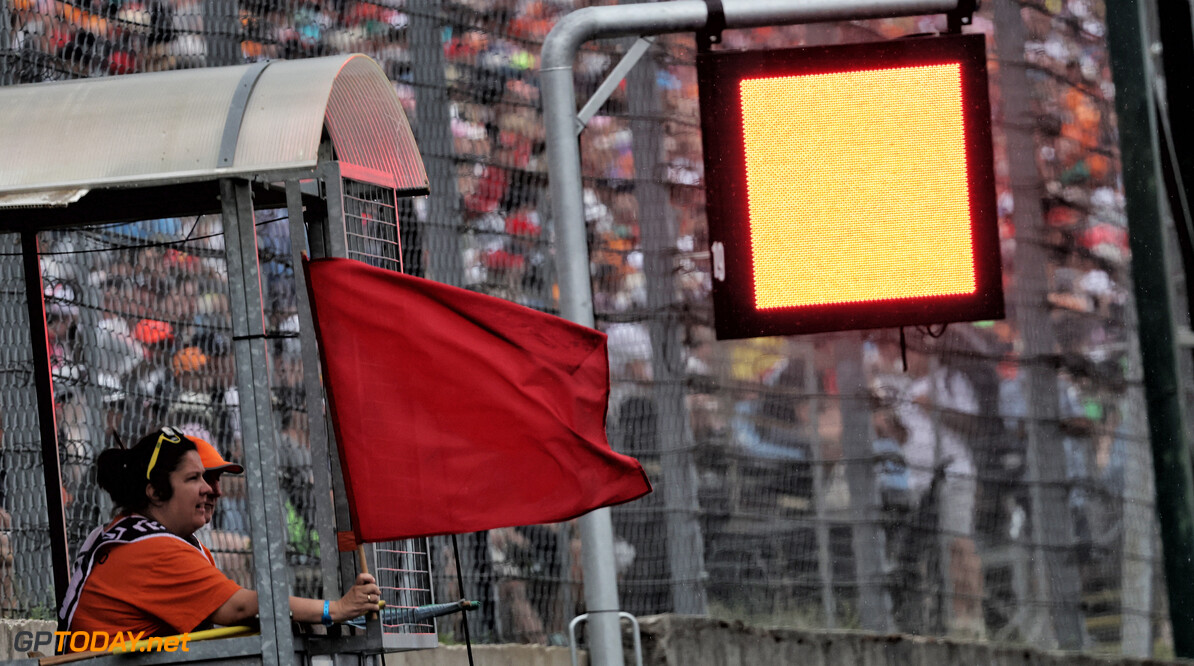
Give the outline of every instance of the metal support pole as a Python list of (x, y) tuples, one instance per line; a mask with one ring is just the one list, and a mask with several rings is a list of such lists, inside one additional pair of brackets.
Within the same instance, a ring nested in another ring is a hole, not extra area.
[(858, 332), (843, 332), (835, 341), (836, 370), (841, 398), (842, 442), (843, 457), (848, 461), (845, 473), (850, 496), (850, 517), (852, 525), (852, 546), (859, 592), (858, 609), (862, 630), (885, 632), (889, 630), (881, 547), (884, 542), (876, 514), (877, 491), (875, 485), (870, 426), (871, 420), (867, 400), (867, 387), (862, 364), (862, 340)]
[(1178, 114), (1178, 122), (1171, 122), (1175, 109), (1179, 114), (1194, 102), (1194, 90), (1186, 82), (1194, 63), (1194, 25), (1189, 0), (1175, 2), (1154, 2), (1155, 23), (1150, 19), (1146, 24), (1155, 24), (1162, 47), (1161, 63), (1164, 77), (1164, 102), (1157, 102), (1162, 131), (1159, 157), (1165, 178), (1164, 186), (1177, 226), (1181, 260), (1185, 277), (1185, 305), (1189, 313), (1194, 313), (1194, 262), (1194, 213), (1190, 210), (1194, 196), (1194, 128)]
[[(594, 324), (588, 250), (586, 242), (582, 203), (579, 145), (574, 132), (575, 95), (570, 67), (542, 72), (542, 87), (545, 109), (554, 108), (568, 109), (567, 113), (545, 112), (548, 160), (551, 166), (551, 187), (555, 229), (559, 251), (557, 262), (559, 272), (561, 316), (591, 328)], [(609, 508), (602, 508), (582, 516), (578, 521), (583, 545), (582, 563), (586, 609), (590, 615), (590, 659), (593, 666), (623, 666), (612, 523)]]
[(240, 43), (239, 5), (237, 0), (202, 0), (203, 23), (206, 35), (206, 67), (240, 65), (243, 61)]
[[(580, 46), (591, 38), (698, 31), (706, 26), (709, 6), (702, 0), (678, 0), (671, 2), (582, 8), (563, 17), (548, 34), (542, 49), (540, 78), (545, 124), (550, 187), (558, 252), (557, 257), (561, 315), (574, 322), (593, 327), (592, 292), (583, 210), (579, 144), (575, 132), (577, 110), (572, 65)], [(790, 0), (722, 0), (727, 28), (731, 28), (940, 13), (957, 10), (958, 0), (817, 0), (795, 3)], [(595, 666), (623, 666), (618, 616), (616, 572), (614, 566), (612, 525), (608, 509), (600, 509), (581, 518), (586, 603), (592, 619), (591, 663)]]
[(289, 571), (285, 555), (286, 523), (277, 476), (278, 458), (270, 400), (269, 373), (255, 227), (250, 187), (247, 181), (220, 180), (230, 305), (233, 322), (233, 339), (250, 527), (261, 626), (262, 660), (265, 666), (291, 664), (294, 660), (294, 643), (291, 631), (289, 603)]
[[(1052, 619), (1052, 630), (1058, 646), (1064, 649), (1080, 649), (1083, 642), (1084, 628), (1080, 602), (1080, 581), (1075, 561), (1066, 554), (1072, 544), (1072, 520), (1068, 506), (1065, 461), (1059, 424), (1058, 380), (1052, 366), (1044, 361), (1054, 354), (1055, 338), (1043, 290), (1048, 283), (1046, 248), (1040, 243), (1046, 230), (1040, 200), (1044, 188), (1035, 162), (1036, 144), (1031, 128), (1033, 123), (1024, 51), (1025, 31), (1018, 3), (1011, 0), (997, 0), (994, 7), (1000, 68), (1001, 87), (1004, 92), (1003, 117), (1015, 210), (1017, 278), (1013, 310), (1023, 338), (1023, 355), (1029, 362), (1024, 368), (1024, 388), (1028, 399), (1027, 438), (1027, 473), (1031, 491), (1032, 540), (1037, 594), (1043, 596)], [(1041, 637), (1047, 647), (1052, 643), (1047, 634)], [(1036, 625), (1045, 628), (1049, 623), (1037, 621)]]
[(19, 63), (19, 57), (15, 48), (16, 41), (12, 34), (11, 3), (7, 2), (0, 2), (0, 86), (12, 85), (15, 81), (15, 72)]
[[(325, 411), (318, 347), (302, 261), (302, 253), (309, 252), (301, 185), (296, 179), (285, 183), (290, 233), (291, 259), (295, 270), (297, 308), (303, 369), (303, 382), (313, 469), (315, 497), (321, 500), (332, 495), (331, 473), (328, 459), (329, 433)], [(335, 515), (330, 501), (315, 501), (315, 517), (320, 539), (319, 546), (323, 597), (336, 598), (342, 595), (338, 566)]]
[[(327, 162), (319, 168), (319, 175), (325, 194), (326, 209), (320, 220), (312, 220), (311, 236), (320, 238), (318, 251), (312, 239), (313, 257), (332, 257), (347, 258), (348, 254), (344, 216), (343, 191), (343, 181), (337, 162)], [(332, 496), (336, 530), (346, 532), (352, 529), (351, 511), (348, 502), (334, 430), (327, 430), (327, 459), (331, 468)], [(350, 589), (354, 582), (357, 569), (357, 557), (355, 552), (340, 552), (339, 557), (340, 590)]]
[[(815, 350), (811, 345), (801, 351), (805, 364), (804, 389), (805, 393), (818, 396), (811, 400), (809, 408), (810, 420), (806, 434), (812, 445), (813, 460), (812, 477), (818, 569), (820, 581), (821, 605), (824, 616), (823, 626), (827, 629), (836, 629), (838, 624), (836, 597), (834, 593), (834, 576), (830, 546), (831, 538), (830, 522), (827, 514), (826, 497), (828, 483), (825, 446), (820, 434), (821, 407), (824, 398), (818, 395), (821, 391), (818, 385), (817, 372), (813, 364)], [(839, 399), (838, 409), (843, 408)]]
[(647, 292), (647, 306), (651, 315), (649, 332), (652, 346), (653, 394), (659, 409), (659, 436), (657, 440), (662, 468), (668, 558), (673, 602), (672, 612), (700, 616), (707, 612), (704, 584), (704, 545), (699, 522), (697, 469), (693, 456), (695, 446), (688, 414), (682, 349), (683, 331), (678, 318), (679, 306), (675, 281), (675, 225), (665, 186), (655, 179), (662, 161), (661, 133), (656, 128), (661, 116), (655, 62), (649, 57), (642, 65), (632, 71), (628, 80), (628, 94), (633, 140), (635, 175)]
[(57, 431), (49, 347), (45, 319), (44, 295), (40, 269), (38, 240), (36, 231), (23, 231), (21, 237), (25, 289), (38, 417), (47, 508), (48, 530), (51, 546), (55, 592), (55, 609), (60, 608), (69, 582), (70, 568)]
[[(595, 38), (699, 31), (706, 26), (708, 6), (703, 0), (675, 0), (670, 2), (642, 3), (630, 5), (587, 7), (564, 16), (553, 28), (545, 40), (541, 55), (541, 71), (561, 69), (571, 70), (572, 59), (582, 43)], [(727, 29), (933, 14), (944, 14), (959, 8), (959, 0), (807, 0), (800, 2), (789, 0), (722, 0)], [(569, 124), (574, 126), (575, 106), (569, 109)], [(552, 112), (545, 103), (545, 115)]]
[(428, 198), (425, 241), (427, 253), (426, 277), (439, 282), (459, 286), (463, 283), (464, 271), (460, 247), (460, 212), (456, 206), (458, 196), (455, 170), (453, 138), (449, 130), (451, 126), (450, 111), (445, 75), (441, 23), (436, 19), (442, 6), (442, 0), (411, 0), (408, 13), (410, 17), (409, 46), (412, 62), (413, 87), (418, 111), (412, 130), (423, 155), (430, 186)]
[(1156, 482), (1156, 507), (1161, 533), (1175, 654), (1183, 658), (1194, 657), (1194, 529), (1194, 485), (1181, 398), (1169, 279), (1166, 268), (1158, 169), (1159, 164), (1153, 93), (1154, 75), (1148, 61), (1142, 5), (1138, 0), (1125, 0), (1108, 5), (1107, 25), (1120, 138), (1129, 231), (1146, 396)]
[[(1151, 452), (1143, 443), (1147, 435), (1146, 407), (1139, 340), (1138, 336), (1128, 336), (1129, 346), (1125, 376), (1129, 388), (1120, 405), (1121, 427), (1133, 444), (1141, 442), (1140, 450), (1130, 452), (1125, 456), (1123, 473), (1124, 483), (1121, 496), (1123, 535), (1122, 539), (1121, 592), (1122, 623), (1120, 648), (1125, 657), (1150, 658), (1153, 653), (1153, 607), (1156, 554), (1154, 540), (1157, 531), (1155, 514), (1150, 506), (1156, 497), (1153, 477)], [(1132, 307), (1135, 302), (1134, 296), (1125, 314), (1127, 330), (1138, 330), (1137, 318)]]

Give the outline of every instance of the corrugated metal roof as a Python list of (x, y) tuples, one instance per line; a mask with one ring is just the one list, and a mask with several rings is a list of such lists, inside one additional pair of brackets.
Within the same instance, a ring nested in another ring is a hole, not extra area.
[[(196, 69), (6, 87), (0, 87), (0, 196), (51, 190), (98, 189), (201, 180), (280, 169), (314, 167), (325, 123), (339, 159), (394, 175), (395, 187), (413, 193), (427, 190), (427, 175), (395, 90), (375, 61), (361, 54), (220, 68)], [(18, 198), (26, 206), (31, 198)]]

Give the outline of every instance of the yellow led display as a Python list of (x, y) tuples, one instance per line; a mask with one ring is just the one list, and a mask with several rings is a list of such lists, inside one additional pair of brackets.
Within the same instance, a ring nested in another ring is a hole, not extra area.
[(803, 75), (747, 78), (739, 83), (755, 307), (765, 309), (972, 294), (976, 285), (960, 64), (944, 64)]

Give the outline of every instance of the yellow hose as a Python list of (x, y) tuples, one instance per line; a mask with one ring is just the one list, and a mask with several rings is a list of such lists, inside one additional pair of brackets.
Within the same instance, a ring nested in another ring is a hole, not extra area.
[[(192, 632), (186, 634), (188, 642), (192, 642), (220, 638), (228, 638), (254, 634), (259, 631), (255, 628), (247, 626), (230, 626)], [(148, 639), (144, 639), (135, 644), (131, 650), (114, 649), (110, 652), (141, 651), (146, 649), (151, 641), (158, 641), (159, 645), (166, 640), (173, 639), (181, 639), (185, 634), (171, 636), (155, 637)]]

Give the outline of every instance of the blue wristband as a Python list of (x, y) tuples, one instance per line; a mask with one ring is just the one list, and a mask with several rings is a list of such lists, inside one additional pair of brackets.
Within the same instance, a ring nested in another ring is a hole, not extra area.
[(334, 623), (330, 613), (330, 600), (324, 600), (321, 622), (325, 627), (331, 627)]

